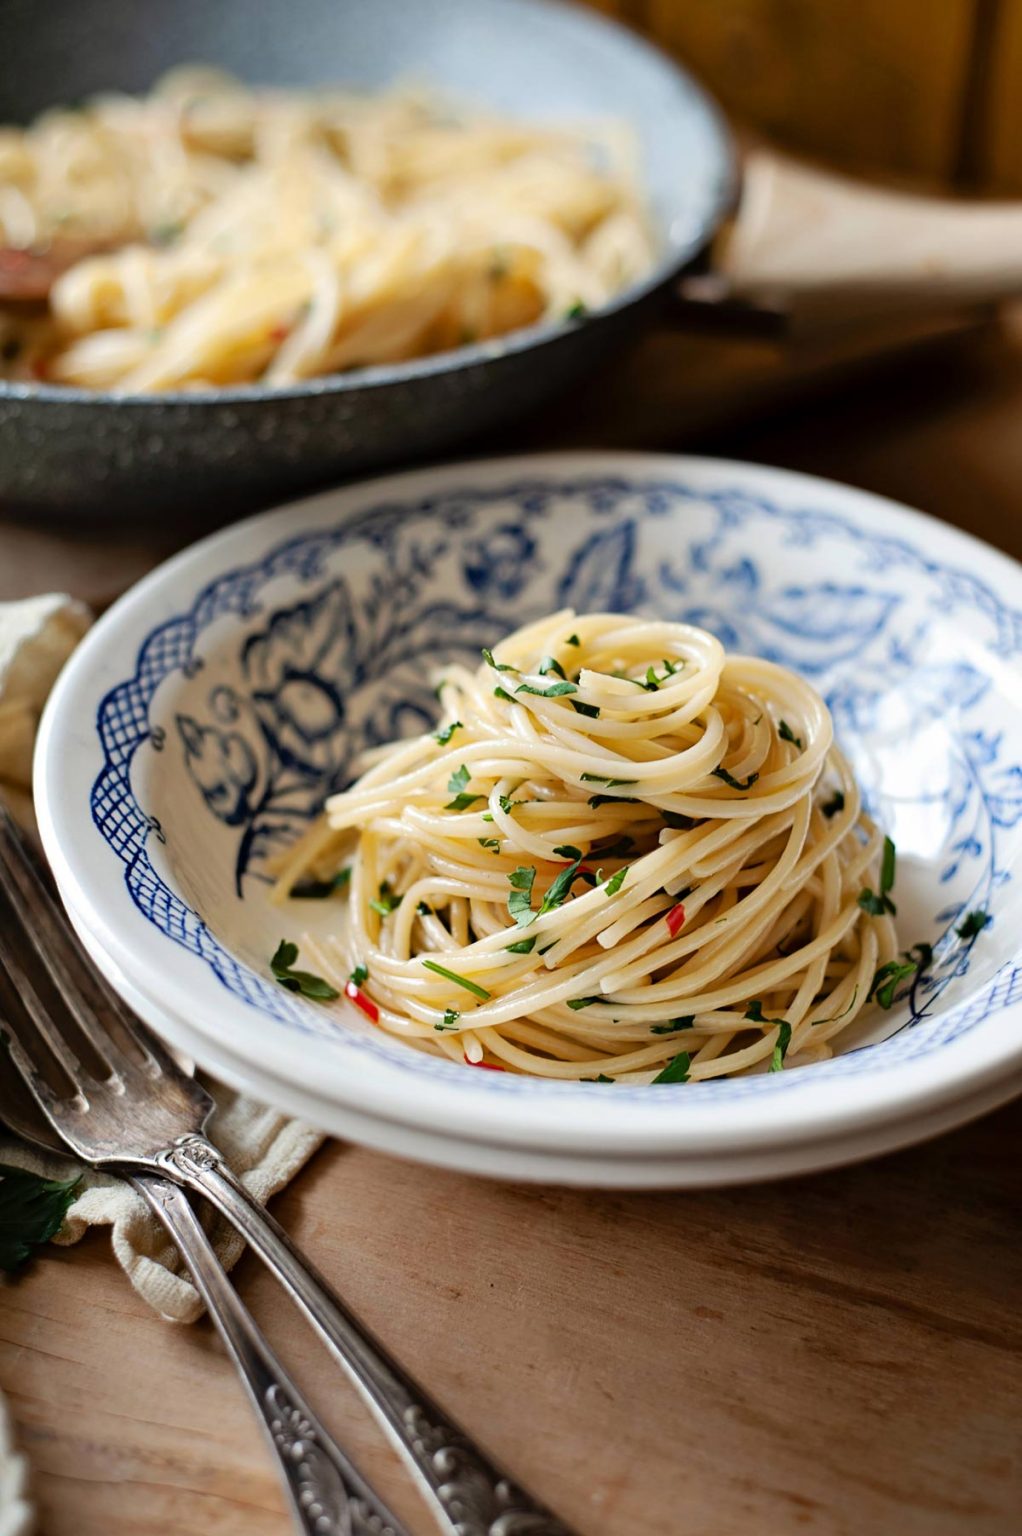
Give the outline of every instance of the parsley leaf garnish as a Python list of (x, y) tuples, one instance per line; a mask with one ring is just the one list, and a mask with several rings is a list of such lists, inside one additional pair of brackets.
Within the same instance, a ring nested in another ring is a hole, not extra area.
[(587, 772), (583, 772), (580, 777), (582, 783), (602, 784), (609, 788), (618, 787), (634, 787), (638, 781), (634, 780), (614, 778)]
[(490, 1000), (492, 994), (476, 983), (446, 968), (431, 960), (426, 959), (421, 962), (425, 968), (458, 985), (484, 1001)]
[(845, 794), (839, 789), (834, 791), (830, 799), (821, 806), (822, 813), (829, 819), (845, 808)]
[(422, 916), (433, 915), (433, 910), (424, 900), (420, 900), (417, 904), (416, 910), (418, 915)]
[(695, 1015), (681, 1017), (670, 1020), (663, 1024), (651, 1026), (650, 1033), (659, 1035), (670, 1034), (683, 1030), (691, 1028), (694, 1023)]
[(902, 981), (915, 974), (918, 968), (917, 963), (909, 959), (903, 962), (893, 959), (876, 969), (867, 997), (867, 1002), (872, 1001), (874, 997), (882, 1008), (889, 1009), (893, 1006), (896, 992)]
[(388, 882), (384, 881), (380, 885), (377, 898), (371, 899), (369, 903), (370, 908), (384, 917), (389, 915), (401, 905), (402, 896), (393, 892)]
[(660, 810), (660, 814), (665, 824), (669, 828), (677, 830), (691, 830), (696, 824), (694, 818), (668, 810)]
[(761, 1000), (751, 1000), (743, 1018), (764, 1026), (777, 1026), (778, 1034), (773, 1051), (769, 1070), (773, 1072), (782, 1070), (784, 1059), (790, 1042), (792, 1026), (787, 1020), (778, 1018), (764, 1018)]
[(518, 926), (524, 927), (531, 923), (536, 915), (531, 906), (533, 887), (536, 875), (535, 866), (519, 866), (508, 877), (511, 888), (508, 898), (508, 909)]
[(349, 865), (328, 880), (306, 879), (295, 884), (290, 891), (290, 897), (297, 899), (324, 899), (345, 888), (350, 882), (353, 869)]
[(563, 668), (557, 660), (552, 655), (547, 655), (542, 659), (538, 668), (538, 675), (544, 676), (553, 673), (562, 679), (566, 679), (566, 675)]
[(450, 1030), (456, 1028), (457, 1022), (460, 1018), (460, 1012), (451, 1008), (445, 1010), (442, 1021), (438, 1022), (434, 1024), (434, 1030), (439, 1031)]
[(959, 937), (966, 941), (975, 938), (988, 925), (993, 921), (989, 913), (981, 909), (977, 909), (967, 914), (963, 922), (956, 930)]
[(471, 777), (470, 771), (466, 764), (462, 764), (459, 769), (449, 777), (447, 789), (456, 797), (444, 806), (444, 810), (459, 811), (464, 810), (481, 800), (486, 800), (486, 795), (465, 793), (465, 789)]
[(602, 996), (588, 996), (582, 998), (567, 1000), (567, 1007), (574, 1011), (578, 1011), (593, 1004), (605, 1001)]
[(881, 894), (886, 896), (893, 887), (895, 879), (896, 859), (896, 852), (895, 845), (889, 836), (885, 836), (884, 842), (881, 873)]
[(712, 774), (720, 779), (730, 787), (743, 792), (749, 790), (759, 777), (758, 771), (751, 773), (744, 783), (732, 776), (729, 771), (722, 767), (712, 769)]
[(496, 854), (500, 853), (500, 840), (495, 837), (481, 837), (476, 840), (480, 846)]
[(60, 1228), (80, 1181), (80, 1175), (64, 1180), (52, 1180), (6, 1164), (0, 1164), (0, 1271), (14, 1272), (28, 1260), (34, 1248), (50, 1240)]
[[(541, 916), (563, 904), (569, 894), (574, 881), (580, 875), (581, 856), (559, 874), (551, 884), (541, 903), (537, 916)], [(595, 877), (590, 874), (583, 874), (591, 883), (595, 883)]]
[(779, 733), (780, 739), (791, 743), (795, 745), (801, 750), (803, 749), (803, 740), (793, 732), (786, 722), (782, 719), (779, 723)]
[(591, 718), (600, 718), (600, 707), (572, 698), (569, 701), (573, 710), (582, 715)]
[(511, 703), (515, 702), (513, 698), (503, 687), (496, 687), (493, 691), (493, 696), (505, 702)]
[(624, 865), (613, 874), (608, 880), (605, 885), (605, 891), (608, 896), (613, 896), (620, 890), (624, 882), (628, 872), (629, 866)]
[(369, 974), (368, 967), (364, 964), (358, 964), (350, 974), (349, 980), (354, 986), (359, 987), (363, 986), (368, 979)]
[(574, 861), (581, 860), (582, 854), (580, 850), (572, 845), (558, 845), (553, 851), (555, 855), (570, 861)]
[(531, 952), (537, 941), (537, 937), (534, 935), (505, 946), (506, 952), (520, 954), (526, 954)]
[(578, 634), (571, 634), (567, 639), (565, 643), (576, 647), (580, 647), (580, 640)]
[(690, 1055), (686, 1052), (681, 1052), (674, 1057), (653, 1080), (653, 1084), (666, 1083), (680, 1083), (689, 1081)]
[(277, 981), (288, 990), (316, 1000), (330, 1000), (338, 997), (339, 993), (328, 981), (312, 973), (294, 969), (294, 963), (298, 957), (298, 946), (291, 941), (281, 940), (270, 962), (271, 971)]
[(441, 745), (445, 745), (449, 743), (455, 731), (464, 728), (462, 722), (458, 721), (453, 721), (447, 725), (438, 729), (432, 733), (433, 739)]
[(516, 695), (525, 694), (548, 698), (555, 698), (576, 693), (578, 689), (576, 684), (566, 680), (561, 680), (555, 683), (542, 687), (526, 683), (517, 686), (515, 690)]
[(481, 653), (487, 664), (492, 668), (500, 672), (518, 672), (519, 669), (509, 664), (497, 663), (491, 650), (484, 647)]
[(577, 299), (564, 311), (564, 320), (577, 320), (583, 318), (587, 313), (587, 307), (582, 300)]

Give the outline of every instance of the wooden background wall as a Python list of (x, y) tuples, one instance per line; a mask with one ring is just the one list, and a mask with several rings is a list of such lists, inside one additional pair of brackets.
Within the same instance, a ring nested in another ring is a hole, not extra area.
[(656, 40), (694, 70), (722, 103), (731, 118), (765, 132), (778, 143), (858, 173), (875, 172), (970, 190), (1022, 194), (1022, 0), (589, 0), (593, 4)]

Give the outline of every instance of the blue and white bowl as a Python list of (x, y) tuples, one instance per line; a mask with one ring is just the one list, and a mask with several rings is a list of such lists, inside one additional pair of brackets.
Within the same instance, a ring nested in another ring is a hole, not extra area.
[[(831, 1164), (913, 1141), (1000, 1102), (1022, 1087), (1022, 669), (1022, 569), (986, 546), (921, 515), (855, 490), (773, 470), (712, 460), (580, 453), (444, 467), (336, 491), (228, 529), (170, 561), (126, 595), (92, 631), (61, 678), (44, 718), (37, 759), (37, 796), (44, 842), (72, 916), (100, 964), (151, 1024), (213, 1072), (335, 1133), (412, 1156), (508, 1176), (623, 1185), (682, 1185), (759, 1178)], [(935, 945), (934, 969), (896, 1009), (857, 1022), (835, 1060), (773, 1074), (704, 1083), (634, 1087), (559, 1083), (470, 1070), (416, 1053), (377, 1031), (345, 1001), (325, 1008), (279, 988), (266, 963), (279, 939), (340, 918), (331, 903), (269, 905), (269, 862), (349, 777), (358, 751), (434, 721), (430, 669), (452, 658), (468, 659), (529, 619), (568, 604), (579, 610), (632, 610), (707, 626), (729, 647), (769, 656), (808, 676), (826, 695), (874, 810), (899, 845), (899, 933)], [(965, 912), (987, 910), (993, 920), (974, 941), (956, 935)]]

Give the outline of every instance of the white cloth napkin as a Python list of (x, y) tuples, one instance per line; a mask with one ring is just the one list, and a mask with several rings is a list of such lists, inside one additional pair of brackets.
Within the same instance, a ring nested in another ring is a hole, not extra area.
[[(31, 754), (41, 709), (58, 672), (91, 621), (87, 609), (66, 597), (52, 595), (15, 603), (0, 603), (0, 789), (19, 816), (30, 817)], [(76, 1243), (90, 1226), (110, 1226), (114, 1254), (136, 1290), (163, 1318), (182, 1323), (194, 1321), (203, 1311), (200, 1298), (179, 1264), (176, 1251), (139, 1196), (120, 1179), (86, 1172), (55, 1242)], [(322, 1142), (321, 1134), (220, 1085), (207, 1083), (218, 1105), (211, 1135), (249, 1191), (264, 1202), (289, 1182)], [(0, 1536), (29, 1536), (33, 1517), (27, 1497), (24, 1460), (12, 1450), (6, 1410), (0, 1397)], [(54, 1176), (67, 1177), (69, 1164), (0, 1135), (0, 1161)], [(244, 1244), (220, 1218), (213, 1218), (208, 1226), (220, 1260), (228, 1269), (237, 1261)]]

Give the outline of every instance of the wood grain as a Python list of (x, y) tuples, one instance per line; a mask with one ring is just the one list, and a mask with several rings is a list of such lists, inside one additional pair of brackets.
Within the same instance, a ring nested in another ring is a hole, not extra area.
[[(1021, 1491), (1018, 1462), (1019, 1321), (1018, 1162), (1005, 1156), (1022, 1123), (1017, 1105), (930, 1146), (859, 1168), (769, 1187), (691, 1195), (622, 1195), (499, 1185), (408, 1165), (350, 1147), (331, 1146), (275, 1209), (368, 1322), (473, 1430), (589, 1536), (747, 1536), (750, 1531), (839, 1536), (1009, 1536)], [(166, 1536), (172, 1532), (283, 1536), (280, 1502), (230, 1371), (206, 1328), (176, 1329), (149, 1316), (111, 1264), (99, 1236), (79, 1251), (45, 1259), (0, 1299), (0, 1381), (12, 1397), (50, 1536)], [(252, 1263), (239, 1272), (242, 1293), (279, 1336), (307, 1388), (421, 1536), (432, 1529), (359, 1411), (353, 1410), (302, 1328), (274, 1312), (274, 1287)]]
[(767, 132), (779, 142), (856, 170), (881, 169), (949, 179), (956, 163), (960, 108), (972, 40), (973, 0), (897, 0), (707, 0), (646, 0), (645, 18), (648, 31), (696, 71), (734, 117)]

